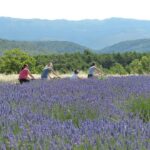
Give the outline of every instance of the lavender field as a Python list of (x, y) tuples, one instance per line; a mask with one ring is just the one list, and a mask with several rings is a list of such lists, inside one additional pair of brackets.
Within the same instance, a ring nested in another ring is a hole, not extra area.
[(36, 80), (29, 83), (20, 85), (18, 84), (0, 83), (0, 149), (3, 150), (149, 150), (150, 148), (150, 76), (131, 76), (129, 77), (109, 77), (106, 79), (101, 80), (91, 79), (86, 79), (75, 81), (71, 81), (68, 79), (62, 79), (46, 81), (40, 80)]

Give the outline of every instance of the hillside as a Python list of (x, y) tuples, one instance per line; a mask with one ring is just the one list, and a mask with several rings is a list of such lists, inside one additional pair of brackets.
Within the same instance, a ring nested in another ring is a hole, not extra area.
[(106, 47), (105, 48), (100, 50), (99, 52), (109, 53), (116, 52), (125, 52), (129, 51), (144, 52), (150, 52), (150, 39), (140, 39), (138, 40), (133, 40), (120, 42), (110, 46)]
[(72, 42), (62, 41), (12, 41), (0, 39), (0, 52), (2, 53), (6, 50), (15, 49), (13, 48), (18, 48), (28, 52), (32, 54), (41, 54), (58, 53), (62, 53), (66, 52), (70, 53), (80, 51), (78, 52), (82, 52), (87, 48), (78, 44)]
[(68, 41), (77, 43), (81, 45), (83, 45), (92, 49), (101, 49), (119, 42), (123, 41), (139, 39), (145, 39), (150, 38), (150, 21), (139, 20), (127, 19), (117, 18), (113, 18), (102, 20), (82, 20), (78, 21), (62, 20), (51, 20), (29, 19), (22, 19), (8, 18), (0, 17), (0, 38), (3, 39), (25, 41)]

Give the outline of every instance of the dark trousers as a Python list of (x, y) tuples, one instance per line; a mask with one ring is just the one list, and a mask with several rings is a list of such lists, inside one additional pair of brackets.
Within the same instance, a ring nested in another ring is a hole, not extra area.
[(28, 79), (19, 79), (20, 84), (30, 82)]
[(90, 78), (94, 76), (92, 74), (88, 74), (88, 78)]

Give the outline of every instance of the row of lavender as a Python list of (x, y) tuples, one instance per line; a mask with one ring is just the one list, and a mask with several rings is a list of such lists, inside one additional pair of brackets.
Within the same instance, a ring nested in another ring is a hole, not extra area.
[(145, 98), (150, 98), (150, 77), (146, 76), (132, 76), (128, 77), (115, 77), (102, 80), (92, 80), (84, 79), (86, 80), (71, 81), (66, 79), (47, 81), (36, 80), (30, 83), (18, 85), (3, 83), (0, 84), (0, 149), (4, 150), (7, 149), (32, 149), (36, 150), (40, 149), (45, 150), (54, 149), (78, 150), (87, 149), (91, 150), (98, 149), (105, 150), (109, 149), (116, 150), (124, 149), (139, 150), (143, 149), (144, 150), (150, 149), (150, 122), (145, 122), (137, 116), (133, 115), (126, 106), (126, 101), (127, 101), (134, 97), (135, 99), (141, 96)]

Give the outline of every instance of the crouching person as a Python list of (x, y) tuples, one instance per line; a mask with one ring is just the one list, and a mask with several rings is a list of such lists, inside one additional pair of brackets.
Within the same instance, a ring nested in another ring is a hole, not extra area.
[(78, 70), (74, 70), (74, 72), (70, 78), (71, 80), (75, 80), (80, 79), (78, 75), (79, 73), (79, 71)]
[(30, 80), (29, 75), (31, 78), (32, 79), (36, 79), (34, 77), (30, 72), (28, 66), (28, 64), (25, 64), (22, 68), (20, 72), (19, 73), (19, 79), (18, 79), (20, 83), (21, 84), (27, 82), (31, 81)]

